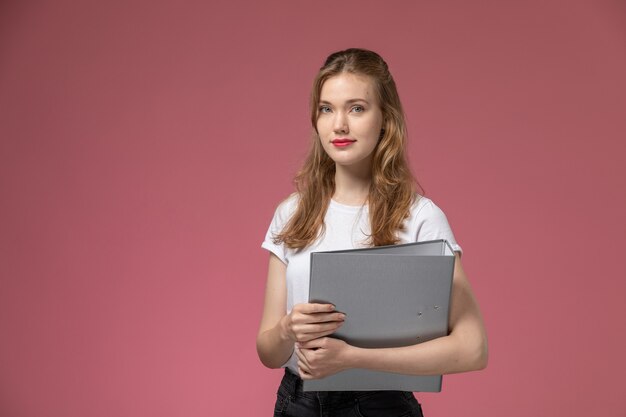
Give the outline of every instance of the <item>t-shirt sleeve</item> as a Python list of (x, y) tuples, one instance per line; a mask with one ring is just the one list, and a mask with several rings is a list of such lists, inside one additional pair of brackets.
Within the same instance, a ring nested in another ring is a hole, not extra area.
[(444, 239), (447, 241), (455, 252), (462, 253), (462, 249), (456, 240), (444, 212), (429, 199), (424, 199), (418, 206), (416, 215), (414, 220), (416, 229), (416, 241), (424, 241)]
[(287, 250), (283, 244), (276, 244), (273, 240), (275, 236), (281, 232), (288, 221), (293, 211), (294, 205), (293, 198), (289, 198), (280, 204), (276, 209), (272, 220), (265, 236), (265, 238), (261, 245), (261, 247), (275, 254), (283, 263), (288, 264), (287, 254)]

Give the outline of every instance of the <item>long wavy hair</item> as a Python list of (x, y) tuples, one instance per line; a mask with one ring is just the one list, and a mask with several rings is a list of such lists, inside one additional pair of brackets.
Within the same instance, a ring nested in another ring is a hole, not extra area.
[(405, 152), (407, 133), (404, 114), (395, 83), (385, 61), (375, 52), (362, 49), (353, 48), (330, 54), (314, 80), (310, 101), (311, 121), (314, 130), (312, 146), (304, 163), (294, 180), (298, 198), (297, 206), (294, 213), (281, 232), (274, 237), (276, 244), (283, 243), (289, 248), (299, 250), (309, 246), (325, 231), (324, 218), (335, 189), (335, 163), (323, 149), (317, 131), (317, 124), (321, 89), (326, 80), (344, 72), (368, 76), (374, 83), (377, 96), (383, 115), (383, 130), (379, 141), (373, 152), (372, 165), (372, 179), (367, 200), (371, 232), (368, 244), (375, 246), (395, 244), (399, 242), (397, 232), (403, 230), (404, 221), (410, 215), (410, 208), (420, 187), (411, 174)]

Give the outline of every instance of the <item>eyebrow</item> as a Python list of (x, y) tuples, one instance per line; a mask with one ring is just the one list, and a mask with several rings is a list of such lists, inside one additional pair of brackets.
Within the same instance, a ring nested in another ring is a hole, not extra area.
[[(354, 98), (349, 100), (348, 101), (347, 99), (346, 104), (351, 104), (359, 102), (369, 103), (369, 101), (365, 99), (359, 98)], [(319, 104), (332, 104), (332, 103), (325, 100), (321, 100), (320, 99)]]

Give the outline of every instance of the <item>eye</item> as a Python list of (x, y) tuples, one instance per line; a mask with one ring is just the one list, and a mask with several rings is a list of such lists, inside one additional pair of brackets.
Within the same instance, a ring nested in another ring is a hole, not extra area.
[(319, 108), (319, 112), (322, 113), (330, 113), (331, 110), (329, 106), (325, 105), (321, 105)]
[(363, 106), (359, 105), (355, 105), (357, 106), (353, 106), (352, 109), (353, 112), (358, 113), (363, 112), (365, 110)]

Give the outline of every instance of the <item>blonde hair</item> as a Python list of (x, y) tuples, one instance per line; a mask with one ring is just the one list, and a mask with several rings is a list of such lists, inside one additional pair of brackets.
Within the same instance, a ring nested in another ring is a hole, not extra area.
[(298, 250), (310, 246), (324, 231), (324, 218), (332, 196), (335, 190), (335, 163), (325, 152), (320, 142), (316, 128), (319, 111), (320, 90), (327, 79), (344, 72), (368, 76), (372, 79), (383, 116), (383, 129), (381, 137), (374, 151), (372, 161), (372, 180), (369, 192), (368, 200), (371, 235), (368, 243), (374, 246), (388, 245), (398, 243), (397, 231), (403, 230), (403, 223), (408, 216), (419, 185), (411, 174), (405, 152), (407, 133), (404, 115), (395, 83), (385, 61), (376, 52), (353, 48), (331, 54), (327, 59), (314, 80), (310, 101), (311, 120), (314, 131), (312, 146), (301, 169), (293, 180), (299, 197), (296, 210), (284, 228), (274, 239), (277, 244), (284, 243), (287, 247)]

